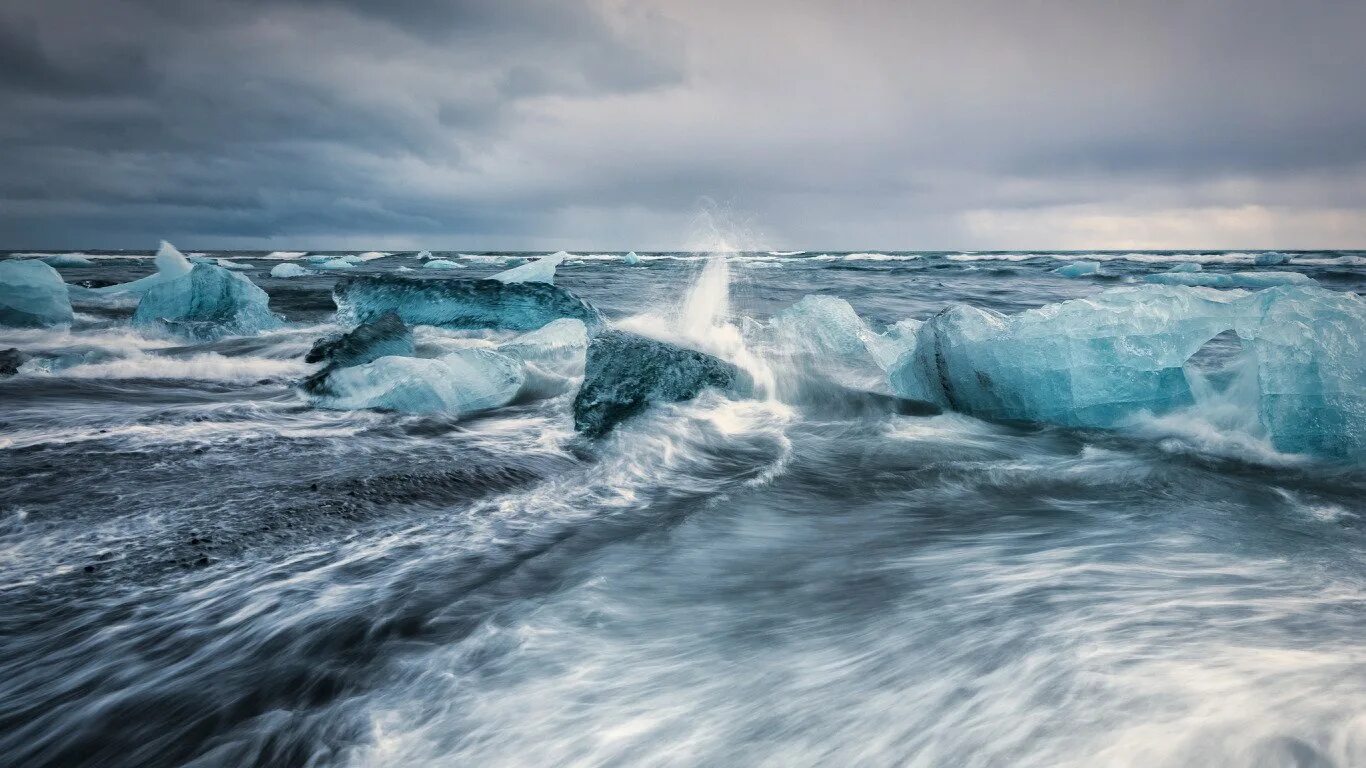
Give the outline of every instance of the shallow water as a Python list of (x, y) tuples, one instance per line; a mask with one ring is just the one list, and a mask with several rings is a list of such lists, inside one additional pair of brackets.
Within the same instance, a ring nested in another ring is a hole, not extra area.
[[(0, 329), (0, 345), (49, 356), (0, 384), (0, 763), (26, 766), (471, 765), (1366, 766), (1366, 475), (1359, 467), (1281, 454), (1210, 414), (1186, 413), (1111, 432), (990, 424), (960, 415), (849, 414), (767, 399), (731, 400), (716, 394), (654, 410), (593, 444), (573, 436), (568, 394), (464, 419), (311, 409), (292, 389), (311, 341), (330, 331), (332, 271), (287, 280), (267, 276), (280, 257), (231, 253), (290, 324), (262, 336), (194, 345), (129, 331), (128, 310), (80, 308), (72, 331)], [(1253, 268), (1250, 253), (1036, 254), (810, 254), (735, 256), (725, 284), (691, 292), (706, 263), (696, 254), (648, 254), (633, 268), (614, 254), (582, 254), (561, 265), (556, 281), (623, 321), (667, 304), (696, 324), (766, 318), (810, 294), (844, 297), (875, 327), (929, 315), (955, 301), (1010, 312), (1098, 292), (1190, 260), (1213, 272), (1298, 270), (1334, 290), (1366, 291), (1366, 253), (1295, 253), (1288, 265)], [(91, 252), (93, 265), (60, 268), (68, 282), (118, 283), (151, 273), (150, 253)], [(451, 255), (451, 277), (483, 277), (519, 261), (506, 254)], [(390, 254), (346, 273), (423, 269), (413, 254)], [(1067, 279), (1049, 271), (1077, 259), (1102, 261), (1100, 276)], [(480, 343), (488, 334), (431, 333), (425, 343)]]

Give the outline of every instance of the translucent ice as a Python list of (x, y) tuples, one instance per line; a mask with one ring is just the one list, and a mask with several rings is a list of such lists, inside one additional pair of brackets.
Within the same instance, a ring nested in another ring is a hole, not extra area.
[(1159, 413), (1193, 402), (1182, 366), (1205, 342), (1230, 326), (1242, 307), (1239, 294), (1146, 286), (1111, 290), (1092, 297), (1059, 303), (1009, 316), (959, 304), (937, 313), (918, 330), (916, 348), (902, 356), (889, 377), (895, 393), (903, 397), (925, 400), (982, 418), (1044, 422), (1071, 426), (1114, 427), (1142, 410)]
[(450, 260), (433, 258), (426, 261), (423, 267), (431, 269), (458, 269), (465, 268), (466, 265)]
[(309, 274), (307, 270), (295, 263), (281, 263), (272, 268), (269, 275), (274, 278), (291, 278), (305, 276)]
[(1173, 272), (1150, 274), (1144, 277), (1145, 282), (1170, 285), (1196, 286), (1218, 288), (1236, 288), (1257, 289), (1280, 285), (1313, 284), (1314, 280), (1308, 276), (1297, 272), (1250, 272), (1228, 273), (1193, 272)]
[(91, 266), (95, 263), (82, 254), (74, 253), (67, 254), (58, 254), (42, 257), (42, 261), (54, 267), (68, 267)]
[(167, 241), (161, 241), (159, 249), (153, 261), (158, 271), (152, 275), (126, 283), (92, 289), (82, 289), (79, 293), (84, 298), (93, 298), (102, 296), (141, 295), (162, 282), (176, 278), (189, 273), (193, 265), (190, 260)]
[(537, 260), (493, 275), (491, 279), (506, 283), (540, 283), (553, 284), (556, 267), (566, 258), (570, 256), (567, 252), (561, 251), (543, 257)]
[(789, 369), (795, 368), (804, 373), (818, 372), (847, 386), (863, 387), (885, 378), (885, 372), (915, 341), (914, 333), (904, 333), (902, 328), (885, 335), (873, 332), (846, 301), (839, 298), (813, 295), (804, 298), (771, 319), (765, 345), (768, 355), (786, 363)]
[(1366, 300), (1356, 295), (1306, 286), (1284, 286), (1253, 293), (1151, 285), (1113, 290), (1008, 316), (963, 305), (951, 307), (930, 318), (918, 331), (917, 346), (898, 360), (889, 375), (893, 390), (902, 397), (926, 399), (949, 408), (988, 419), (1028, 421), (1087, 427), (1118, 427), (1141, 413), (1164, 414), (1194, 404), (1186, 364), (1212, 338), (1230, 330), (1242, 341), (1242, 361), (1255, 368), (1255, 384), (1242, 404), (1277, 450), (1345, 457), (1366, 458)]
[(324, 261), (320, 264), (320, 268), (325, 269), (352, 269), (355, 265), (352, 260), (345, 258), (337, 258)]
[(393, 356), (415, 356), (415, 344), (412, 332), (394, 312), (388, 312), (347, 332), (322, 338), (317, 341), (305, 356), (305, 363), (326, 363), (322, 369), (303, 381), (304, 389), (311, 392), (320, 392), (327, 388), (327, 383), (332, 373), (339, 369), (368, 363), (382, 357)]
[(626, 253), (623, 259), (627, 265), (637, 265), (640, 261), (640, 257), (633, 251)]
[(1268, 252), (1255, 255), (1253, 262), (1257, 266), (1270, 266), (1283, 264), (1288, 261), (1287, 255), (1279, 252)]
[(1097, 262), (1085, 261), (1077, 261), (1051, 271), (1061, 276), (1068, 277), (1079, 277), (1099, 274), (1100, 270), (1100, 266)]
[(255, 269), (252, 265), (233, 261), (225, 258), (219, 258), (214, 261), (217, 265), (226, 269), (241, 271), (245, 271)]
[(525, 378), (520, 361), (485, 349), (472, 348), (430, 359), (407, 357), (382, 357), (366, 364), (337, 370), (328, 377), (326, 393), (312, 396), (313, 403), (323, 407), (339, 409), (380, 409), (411, 413), (445, 413), (460, 415), (501, 406), (511, 401), (521, 388)]
[(192, 338), (211, 339), (227, 335), (249, 334), (278, 327), (281, 321), (268, 309), (268, 295), (244, 276), (210, 264), (197, 264), (187, 273), (158, 283), (144, 293), (133, 316), (133, 325), (145, 327), (161, 327)]
[(1175, 273), (1185, 273), (1200, 272), (1204, 269), (1201, 264), (1196, 262), (1183, 262), (1175, 265), (1168, 270), (1168, 272)]
[(535, 330), (558, 318), (575, 318), (591, 326), (599, 324), (603, 318), (596, 308), (561, 287), (534, 282), (506, 284), (491, 280), (435, 279), (395, 275), (377, 275), (341, 279), (333, 290), (339, 318), (344, 322), (357, 323), (393, 310), (409, 325), (431, 325), (467, 329)]
[(39, 260), (0, 260), (0, 325), (28, 327), (36, 327), (71, 324), (73, 317), (68, 288), (57, 271), (51, 266)]
[(604, 435), (622, 421), (644, 411), (650, 404), (685, 401), (694, 397), (707, 387), (729, 388), (746, 387), (751, 383), (748, 376), (735, 366), (709, 354), (618, 330), (603, 330), (594, 336), (588, 348), (585, 375), (573, 405), (575, 429), (591, 437)]
[(588, 342), (587, 328), (583, 322), (577, 319), (562, 318), (551, 322), (536, 330), (521, 335), (499, 346), (498, 351), (521, 360), (530, 362), (551, 363), (577, 358), (581, 359), (585, 352)]

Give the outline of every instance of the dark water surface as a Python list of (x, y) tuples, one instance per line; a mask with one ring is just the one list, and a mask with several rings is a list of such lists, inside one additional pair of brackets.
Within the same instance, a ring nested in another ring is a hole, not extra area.
[[(0, 349), (17, 347), (59, 364), (29, 366), (0, 385), (0, 764), (19, 766), (629, 765), (1192, 766), (1366, 766), (1366, 481), (1361, 468), (1278, 454), (1253, 437), (1224, 431), (1193, 413), (1111, 433), (991, 424), (963, 416), (838, 415), (776, 400), (731, 400), (717, 394), (654, 410), (595, 444), (573, 436), (569, 394), (465, 419), (312, 409), (292, 389), (311, 341), (331, 331), (333, 273), (271, 279), (275, 257), (232, 253), (289, 323), (278, 332), (195, 345), (130, 330), (127, 310), (81, 308), (71, 331), (0, 329)], [(1078, 254), (747, 254), (730, 263), (729, 317), (762, 320), (810, 294), (844, 297), (876, 328), (964, 302), (1009, 313), (1090, 294), (1190, 260), (1213, 272), (1298, 270), (1331, 290), (1366, 291), (1363, 253), (1294, 253), (1289, 265), (1253, 267), (1251, 253), (1102, 254), (1102, 275), (1071, 280), (1049, 273)], [(688, 254), (657, 254), (629, 267), (617, 255), (589, 254), (564, 262), (555, 281), (620, 319), (678, 304), (704, 263)], [(150, 253), (93, 252), (93, 265), (60, 268), (67, 282), (118, 283), (151, 273)], [(443, 254), (468, 265), (450, 277), (482, 277), (517, 262), (513, 256)], [(363, 262), (353, 274), (422, 268), (412, 253)], [(419, 328), (419, 342), (459, 334)]]

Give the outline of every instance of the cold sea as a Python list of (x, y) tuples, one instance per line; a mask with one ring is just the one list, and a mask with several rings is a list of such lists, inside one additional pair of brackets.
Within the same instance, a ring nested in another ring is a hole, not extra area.
[[(439, 279), (482, 278), (523, 262), (523, 254), (434, 253), (456, 266), (434, 270), (414, 253), (370, 254), (330, 268), (302, 253), (199, 253), (226, 260), (265, 292), (284, 325), (258, 334), (196, 342), (131, 326), (129, 306), (77, 306), (71, 328), (0, 328), (0, 349), (22, 349), (27, 361), (0, 381), (0, 766), (1074, 766), (1307, 768), (1366, 767), (1366, 469), (1357, 459), (1290, 452), (1221, 411), (1217, 398), (1103, 430), (842, 405), (828, 397), (740, 396), (711, 389), (686, 402), (657, 404), (596, 440), (575, 434), (572, 390), (460, 415), (317, 407), (294, 386), (318, 367), (302, 360), (314, 341), (338, 330), (331, 288), (343, 275), (404, 274)], [(1180, 264), (1200, 264), (1200, 274), (1299, 272), (1330, 292), (1366, 292), (1366, 253), (1293, 252), (1255, 264), (1261, 252), (1032, 253), (813, 253), (732, 253), (570, 254), (554, 282), (594, 305), (615, 325), (663, 332), (701, 322), (733, 356), (746, 354), (748, 332), (810, 295), (845, 299), (875, 333), (959, 303), (1010, 314), (1133, 285)], [(89, 251), (54, 263), (66, 283), (98, 288), (153, 274), (152, 252)], [(498, 345), (516, 332), (417, 327), (418, 349)], [(1189, 362), (1192, 377), (1237, 353), (1237, 341), (1220, 335)], [(1053, 271), (1077, 261), (1098, 263), (1072, 277)], [(272, 277), (281, 263), (299, 263), (303, 276)]]

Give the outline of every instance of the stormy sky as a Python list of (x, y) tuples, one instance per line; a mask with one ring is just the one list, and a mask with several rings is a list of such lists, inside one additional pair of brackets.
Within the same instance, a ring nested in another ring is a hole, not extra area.
[(1366, 3), (1355, 0), (908, 1), (620, 0), (498, 0), (5, 0), (0, 15), (0, 248), (154, 247), (160, 237), (198, 248), (661, 249), (705, 246), (712, 220), (733, 244), (764, 248), (1366, 248)]

